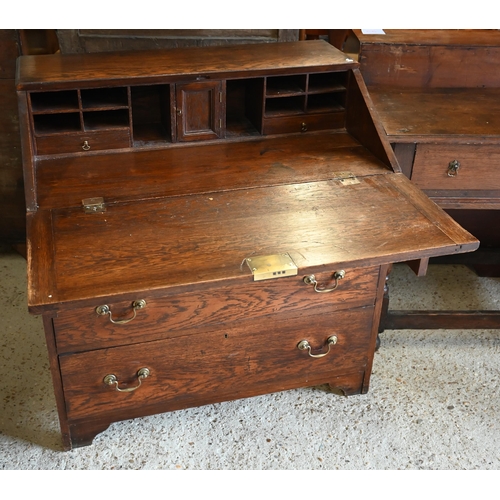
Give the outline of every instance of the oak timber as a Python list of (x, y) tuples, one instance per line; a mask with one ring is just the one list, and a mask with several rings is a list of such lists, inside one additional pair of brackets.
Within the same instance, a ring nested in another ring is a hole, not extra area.
[[(63, 55), (20, 59), (18, 77), (26, 186), (28, 246), (28, 305), (31, 312), (43, 315), (64, 448), (87, 445), (113, 421), (325, 383), (350, 395), (368, 392), (388, 269), (393, 262), (469, 252), (479, 243), (405, 178), (383, 132), (356, 62), (324, 41), (148, 52)], [(254, 281), (252, 256), (286, 255), (298, 270), (296, 275)]]

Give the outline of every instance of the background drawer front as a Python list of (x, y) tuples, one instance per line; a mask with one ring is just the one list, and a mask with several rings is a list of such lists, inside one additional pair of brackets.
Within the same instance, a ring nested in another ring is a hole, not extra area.
[[(304, 275), (256, 282), (250, 281), (238, 286), (228, 285), (197, 292), (190, 292), (163, 297), (136, 296), (137, 300), (146, 299), (146, 308), (137, 311), (137, 317), (128, 324), (116, 325), (111, 323), (108, 316), (97, 316), (95, 306), (61, 312), (54, 320), (57, 348), (59, 353), (142, 342), (197, 333), (199, 328), (210, 325), (262, 317), (278, 313), (284, 316), (316, 310), (330, 312), (374, 303), (379, 275), (379, 267), (361, 269), (346, 269), (345, 278), (339, 281), (338, 289), (328, 293), (316, 293), (311, 285), (306, 285), (303, 281)], [(115, 319), (132, 317), (131, 300), (108, 304)], [(315, 274), (318, 283), (330, 283), (333, 271)]]
[[(88, 415), (112, 414), (127, 411), (127, 418), (138, 409), (144, 414), (150, 412), (167, 411), (283, 390), (329, 382), (335, 377), (364, 370), (373, 344), (371, 336), (374, 306), (324, 315), (300, 315), (284, 319), (280, 316), (271, 316), (260, 321), (252, 320), (239, 322), (227, 328), (217, 327), (197, 336), (187, 336), (141, 344), (59, 356), (68, 415), (70, 419), (83, 418)], [(121, 389), (137, 386), (137, 372), (146, 366), (150, 371), (150, 376), (142, 381), (142, 386), (132, 392), (119, 392), (102, 382), (107, 374), (115, 375)], [(306, 338), (316, 353), (326, 352), (326, 339), (335, 334), (339, 339), (327, 355), (317, 359), (298, 349), (297, 344)]]
[(38, 137), (36, 140), (38, 155), (53, 154), (76, 153), (81, 153), (86, 151), (82, 148), (86, 140), (91, 148), (87, 151), (114, 149), (126, 148), (130, 147), (130, 134), (128, 129), (123, 130), (89, 133), (84, 133), (57, 135)]
[[(273, 134), (290, 133), (308, 131), (324, 130), (332, 128), (338, 128), (344, 125), (345, 114), (340, 112), (335, 113), (315, 114), (307, 114), (296, 116), (288, 116), (268, 118), (264, 118), (263, 123), (263, 133), (268, 135)], [(303, 130), (303, 123), (307, 129)]]
[[(419, 188), (429, 190), (493, 190), (500, 189), (500, 146), (490, 145), (481, 146), (473, 145), (418, 145), (416, 152), (411, 179)], [(448, 176), (448, 165), (454, 160), (458, 160), (460, 166), (455, 176)]]

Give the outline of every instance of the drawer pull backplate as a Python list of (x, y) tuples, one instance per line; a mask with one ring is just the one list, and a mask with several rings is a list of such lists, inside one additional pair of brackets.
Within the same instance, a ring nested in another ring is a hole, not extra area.
[(117, 324), (126, 324), (136, 318), (137, 310), (142, 309), (146, 307), (146, 301), (142, 299), (133, 302), (132, 306), (133, 312), (133, 316), (129, 318), (119, 320), (112, 318), (112, 313), (110, 307), (107, 305), (98, 306), (95, 310), (98, 315), (102, 316), (109, 315), (109, 319), (112, 323)]
[(140, 387), (143, 379), (147, 378), (150, 374), (150, 370), (145, 367), (139, 370), (136, 375), (139, 383), (133, 387), (121, 389), (119, 387), (119, 383), (117, 377), (113, 374), (106, 375), (103, 380), (105, 384), (111, 386), (115, 385), (115, 390), (119, 392), (130, 392), (134, 391)]
[(460, 167), (460, 162), (457, 160), (454, 160), (450, 161), (448, 166), (447, 173), (448, 176), (453, 177), (457, 176), (458, 172), (458, 170)]
[(336, 344), (338, 340), (336, 336), (330, 336), (327, 340), (326, 344), (327, 342), (328, 349), (326, 352), (318, 354), (312, 354), (311, 350), (311, 346), (307, 340), (303, 340), (301, 341), (297, 344), (297, 348), (300, 350), (308, 350), (308, 353), (310, 357), (317, 358), (321, 358), (329, 354), (331, 346)]
[(327, 288), (318, 288), (318, 283), (314, 275), (309, 275), (304, 277), (303, 282), (314, 286), (314, 291), (320, 293), (324, 293), (334, 291), (338, 287), (339, 281), (345, 277), (345, 270), (341, 270), (337, 271), (333, 274), (334, 282), (333, 287)]

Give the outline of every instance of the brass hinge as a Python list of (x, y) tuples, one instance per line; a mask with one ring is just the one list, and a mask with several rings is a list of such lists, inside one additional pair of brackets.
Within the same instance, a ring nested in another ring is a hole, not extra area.
[(82, 199), (82, 203), (85, 213), (102, 213), (106, 211), (106, 208), (104, 203), (104, 199), (101, 197), (97, 197), (93, 198)]
[(335, 177), (339, 178), (339, 182), (343, 185), (346, 185), (359, 184), (360, 182), (357, 178), (354, 173), (350, 172), (337, 172), (336, 174), (335, 172)]

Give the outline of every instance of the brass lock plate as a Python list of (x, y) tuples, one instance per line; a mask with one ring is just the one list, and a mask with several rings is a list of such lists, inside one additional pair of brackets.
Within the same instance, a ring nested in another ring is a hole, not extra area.
[(96, 197), (94, 198), (87, 198), (82, 200), (82, 204), (84, 209), (84, 212), (88, 214), (95, 213), (102, 213), (106, 211), (106, 207), (105, 206), (103, 197)]
[(294, 276), (298, 274), (298, 268), (288, 253), (278, 254), (262, 256), (257, 256), (246, 259), (247, 264), (252, 272), (254, 277), (254, 281), (278, 278), (288, 276)]

